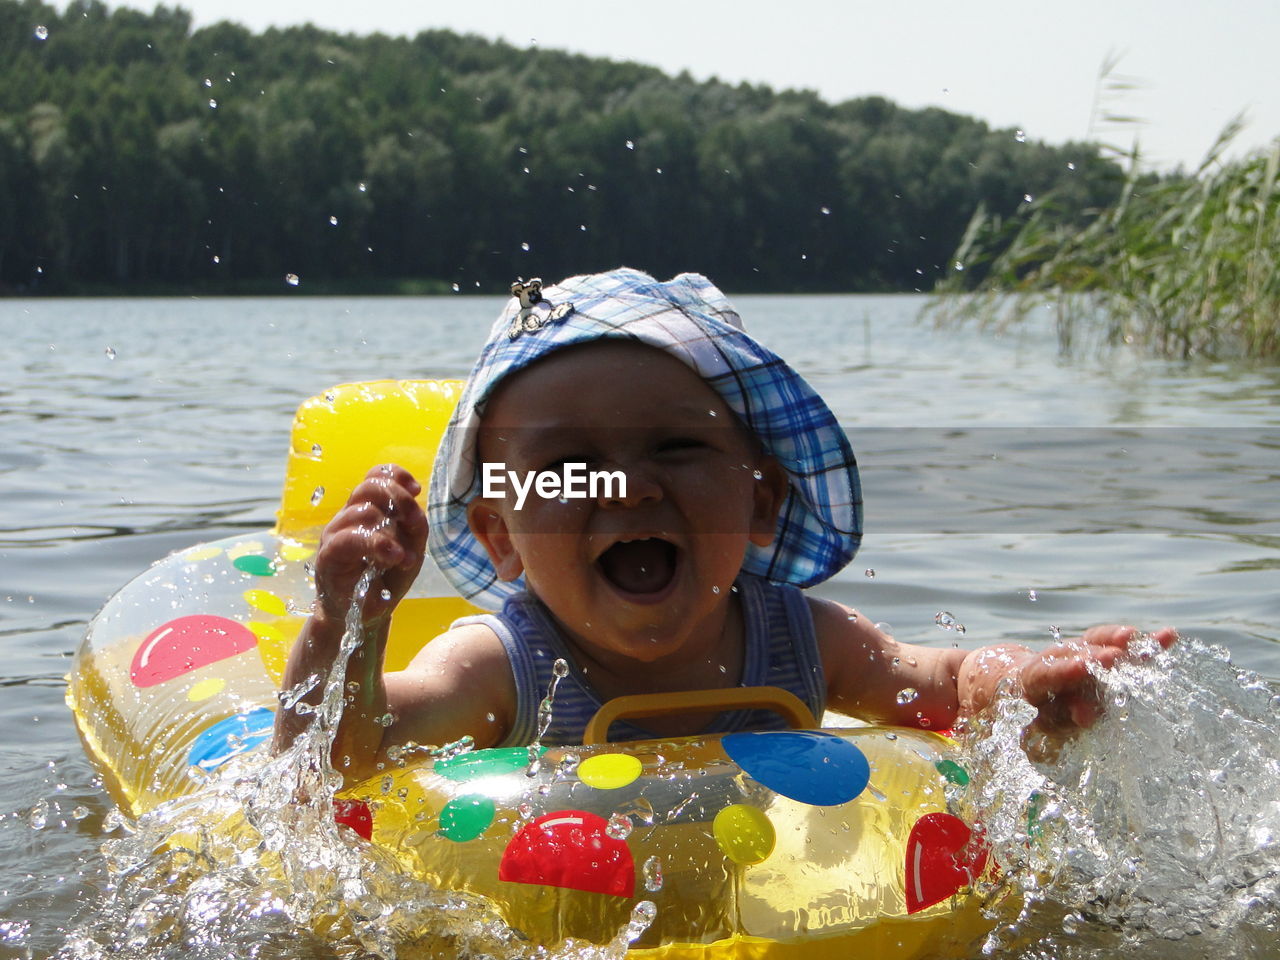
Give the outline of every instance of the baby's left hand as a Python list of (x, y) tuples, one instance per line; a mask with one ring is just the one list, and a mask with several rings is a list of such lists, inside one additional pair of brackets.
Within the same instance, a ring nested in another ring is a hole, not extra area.
[[(976, 650), (967, 658), (961, 673), (961, 701), (969, 712), (982, 709), (994, 698), (996, 688), (1002, 680), (1011, 675), (1019, 680), (1024, 698), (1040, 711), (1035, 724), (1044, 733), (1061, 734), (1093, 726), (1101, 712), (1096, 678), (1089, 671), (1089, 663), (1099, 663), (1106, 669), (1128, 654), (1130, 644), (1142, 634), (1133, 626), (1103, 625), (1089, 628), (1079, 639), (1057, 643), (1042, 651), (993, 647)], [(1150, 634), (1161, 646), (1167, 648), (1177, 639), (1176, 630), (1167, 627)]]
[[(1025, 699), (1040, 710), (1036, 724), (1047, 733), (1069, 732), (1075, 728), (1091, 728), (1101, 713), (1096, 679), (1089, 671), (1090, 661), (1109, 668), (1118, 660), (1127, 655), (1130, 644), (1142, 635), (1132, 626), (1103, 625), (1090, 628), (1077, 640), (1059, 643), (1031, 655), (1021, 666), (1019, 673)], [(1166, 627), (1151, 635), (1165, 649), (1177, 639), (1176, 630)]]

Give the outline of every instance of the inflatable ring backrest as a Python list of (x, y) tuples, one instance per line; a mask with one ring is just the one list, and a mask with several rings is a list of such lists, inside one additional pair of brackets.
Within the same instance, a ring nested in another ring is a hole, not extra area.
[[(338, 385), (300, 404), (293, 425), (277, 527), (191, 547), (160, 560), (113, 596), (92, 621), (68, 678), (67, 698), (88, 752), (102, 768), (106, 787), (121, 808), (134, 815), (195, 786), (191, 768), (209, 770), (236, 753), (257, 747), (269, 734), (285, 660), (315, 595), (308, 566), (322, 529), (368, 470), (379, 463), (398, 462), (420, 478), (425, 491), (438, 442), (461, 392), (460, 381), (385, 381)], [(425, 642), (477, 608), (458, 597), (429, 562), (393, 618), (386, 660), (388, 670), (402, 669)]]

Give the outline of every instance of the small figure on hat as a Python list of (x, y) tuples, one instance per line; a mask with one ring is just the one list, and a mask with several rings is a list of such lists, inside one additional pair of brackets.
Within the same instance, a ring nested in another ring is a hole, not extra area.
[[(371, 776), (397, 744), (447, 744), (469, 734), (477, 747), (525, 745), (539, 735), (539, 705), (554, 679), (560, 678), (545, 744), (579, 743), (587, 721), (606, 700), (628, 694), (771, 684), (796, 694), (819, 718), (827, 707), (872, 721), (944, 729), (993, 700), (998, 684), (1012, 676), (1050, 731), (1090, 725), (1097, 715), (1090, 661), (1108, 665), (1124, 655), (1137, 630), (1108, 625), (1038, 653), (1014, 644), (971, 650), (901, 645), (847, 606), (803, 593), (847, 565), (861, 542), (862, 510), (857, 466), (847, 437), (823, 399), (782, 359), (748, 335), (730, 301), (706, 277), (686, 273), (664, 283), (636, 270), (621, 269), (542, 287), (540, 279), (518, 283), (481, 352), (437, 453), (425, 511), (416, 503), (420, 483), (394, 464), (373, 469), (326, 528), (314, 563), (318, 604), (289, 656), (285, 689), (331, 667), (356, 584), (369, 563), (378, 571), (362, 608), (366, 639), (348, 663), (347, 678), (354, 702), (344, 713), (333, 751), (352, 780)], [(383, 674), (382, 659), (391, 613), (415, 579), (428, 547), (438, 567), (462, 595), (494, 613), (460, 619), (424, 647), (405, 670)], [(773, 728), (781, 721), (770, 712), (747, 709), (615, 724), (614, 740)], [(283, 710), (276, 721), (278, 750), (304, 729), (306, 720)], [(1166, 645), (1175, 637), (1167, 628), (1154, 636)]]

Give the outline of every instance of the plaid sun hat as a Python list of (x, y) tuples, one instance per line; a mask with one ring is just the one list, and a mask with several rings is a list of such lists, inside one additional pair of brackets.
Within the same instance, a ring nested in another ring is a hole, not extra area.
[(502, 380), (553, 351), (606, 338), (629, 340), (665, 351), (692, 368), (719, 396), (789, 474), (789, 489), (780, 510), (775, 538), (770, 547), (749, 546), (742, 570), (771, 580), (806, 587), (826, 580), (852, 560), (860, 542), (862, 525), (861, 494), (856, 462), (844, 431), (821, 397), (783, 360), (750, 337), (726, 296), (702, 275), (684, 273), (664, 283), (628, 267), (605, 273), (572, 277), (544, 290), (538, 280), (512, 285), (513, 296), (492, 329), (443, 436), (434, 465), (428, 494), (429, 548), (439, 568), (461, 595), (484, 607), (498, 610), (506, 598), (524, 589), (522, 580), (503, 582), (467, 523), (466, 506), (481, 490), (476, 440), (484, 403)]

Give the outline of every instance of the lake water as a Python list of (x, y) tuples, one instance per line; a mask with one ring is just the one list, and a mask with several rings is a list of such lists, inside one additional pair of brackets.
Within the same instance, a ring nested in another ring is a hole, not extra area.
[[(1061, 358), (1049, 324), (1004, 334), (936, 329), (916, 319), (924, 300), (908, 296), (739, 297), (747, 328), (789, 360), (824, 395), (850, 433), (863, 471), (867, 537), (853, 565), (817, 592), (855, 605), (907, 642), (980, 644), (1006, 640), (1038, 642), (1102, 621), (1164, 626), (1230, 649), (1235, 663), (1274, 679), (1280, 670), (1280, 367), (1242, 364), (1183, 364), (1145, 359), (1125, 348), (1074, 360)], [(0, 300), (0, 730), (0, 957), (46, 957), (57, 951), (74, 920), (92, 911), (105, 878), (98, 851), (109, 803), (97, 787), (63, 702), (64, 672), (90, 618), (114, 590), (173, 549), (271, 526), (283, 472), (290, 420), (298, 403), (335, 383), (367, 379), (464, 376), (501, 302), (489, 298), (282, 299)], [(963, 634), (940, 630), (934, 618), (944, 610), (967, 627)]]

